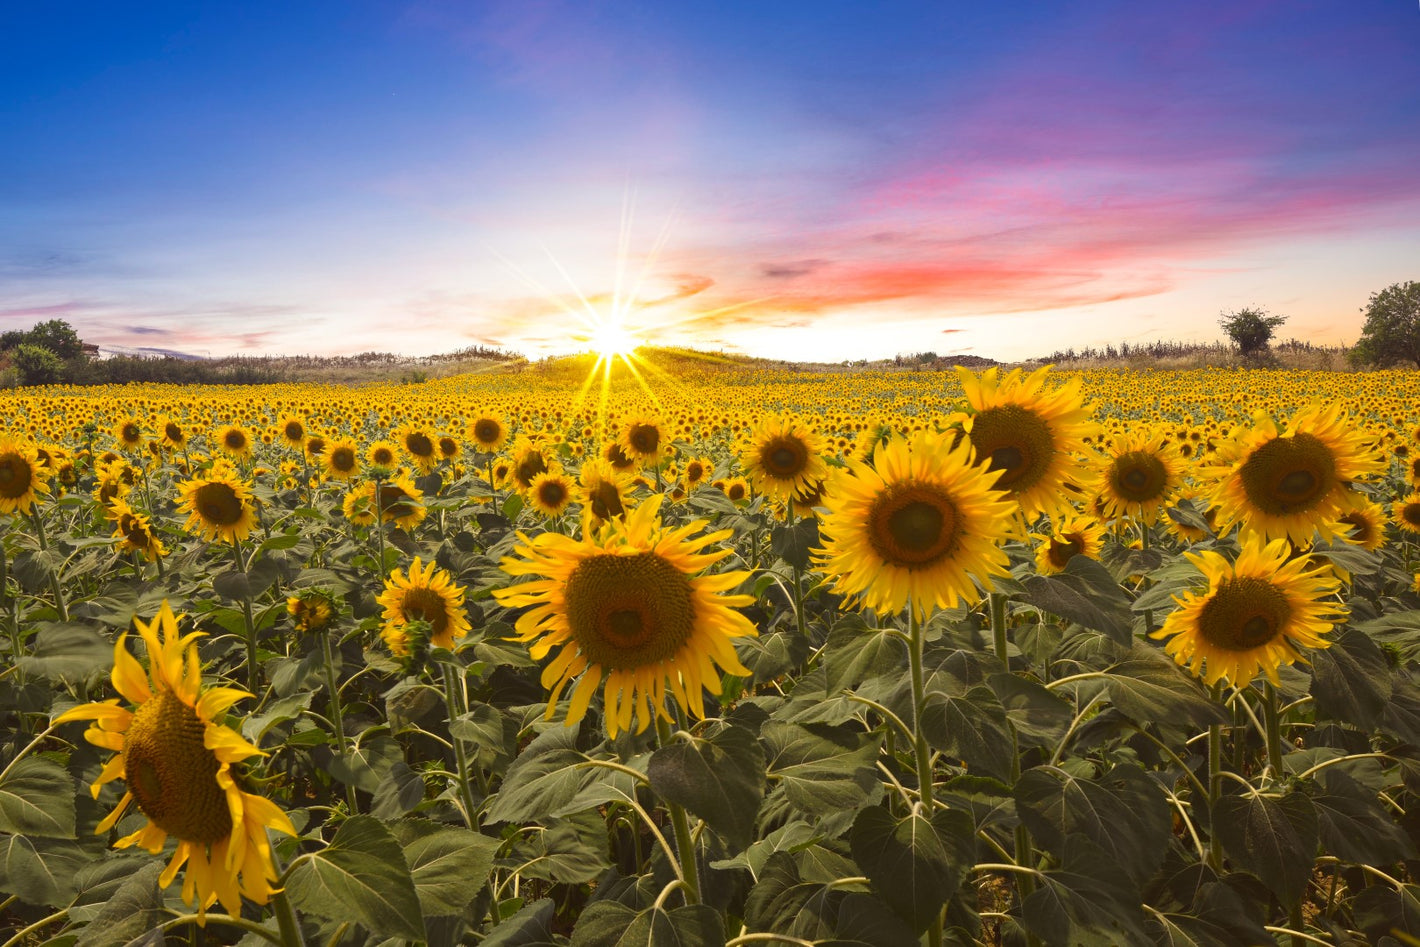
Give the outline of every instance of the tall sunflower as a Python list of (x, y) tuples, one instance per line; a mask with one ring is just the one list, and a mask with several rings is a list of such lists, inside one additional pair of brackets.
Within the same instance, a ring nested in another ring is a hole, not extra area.
[(426, 568), (417, 556), (410, 565), (407, 575), (397, 567), (391, 574), (376, 602), (384, 607), (382, 635), (392, 653), (402, 656), (409, 653), (406, 629), (410, 622), (419, 621), (427, 622), (430, 627), (430, 643), (451, 650), (455, 639), (463, 637), (472, 629), (464, 607), (465, 590), (454, 583), (451, 574), (431, 562)]
[(1315, 532), (1330, 540), (1345, 532), (1337, 521), (1346, 510), (1350, 482), (1384, 471), (1385, 463), (1366, 446), (1365, 433), (1350, 425), (1342, 406), (1313, 404), (1301, 409), (1281, 431), (1271, 417), (1259, 413), (1252, 428), (1218, 448), (1221, 464), (1206, 471), (1219, 478), (1213, 490), (1213, 502), (1219, 507), (1218, 532), (1222, 536), (1236, 523), (1243, 534), (1256, 533), (1267, 541), (1285, 537), (1302, 547), (1311, 542)]
[(649, 417), (639, 417), (628, 423), (623, 430), (617, 442), (626, 455), (642, 464), (656, 464), (667, 445), (662, 423)]
[(134, 708), (129, 710), (116, 699), (79, 705), (56, 718), (55, 724), (81, 720), (93, 721), (85, 736), (90, 743), (116, 752), (91, 786), (94, 799), (106, 783), (122, 777), (127, 787), (116, 808), (97, 826), (97, 834), (107, 833), (134, 804), (148, 820), (143, 827), (115, 842), (117, 849), (138, 846), (154, 854), (161, 853), (170, 835), (178, 840), (176, 848), (159, 880), (160, 887), (171, 885), (185, 864), (182, 899), (202, 912), (219, 900), (230, 915), (240, 917), (243, 895), (257, 904), (266, 904), (277, 880), (266, 829), (295, 834), (291, 821), (275, 803), (242, 789), (232, 765), (264, 753), (219, 721), (232, 704), (252, 695), (230, 687), (202, 687), (196, 640), (202, 633), (178, 634), (177, 620), (165, 600), (152, 622), (133, 621), (145, 644), (149, 663), (147, 674), (126, 647), (127, 633), (120, 636), (114, 650), (113, 686)]
[(421, 472), (426, 474), (432, 471), (438, 460), (438, 448), (434, 435), (421, 425), (410, 424), (402, 428), (398, 433), (400, 444)]
[(909, 440), (897, 436), (875, 449), (873, 467), (848, 457), (848, 469), (832, 479), (826, 501), (829, 513), (820, 526), (825, 546), (818, 560), (825, 573), (835, 577), (835, 589), (880, 612), (897, 612), (910, 600), (916, 613), (924, 618), (938, 607), (955, 607), (960, 600), (974, 601), (979, 597), (973, 578), (990, 590), (992, 575), (1007, 575), (1008, 557), (999, 545), (1010, 535), (1016, 506), (994, 486), (998, 474), (974, 463), (971, 446), (964, 442), (952, 447), (946, 438), (923, 430)]
[(123, 498), (114, 498), (107, 507), (107, 515), (114, 521), (115, 527), (113, 538), (118, 539), (120, 551), (139, 551), (150, 561), (160, 558), (166, 554), (164, 546), (153, 530), (146, 516), (134, 511)]
[(1068, 511), (1069, 497), (1065, 487), (1089, 479), (1075, 458), (1092, 427), (1088, 410), (1081, 397), (1082, 378), (1076, 375), (1054, 391), (1045, 391), (1048, 365), (1026, 376), (1017, 368), (1001, 379), (997, 368), (992, 368), (979, 377), (963, 367), (957, 370), (970, 411), (962, 423), (980, 464), (1001, 472), (995, 486), (1015, 500), (1029, 520), (1042, 513), (1062, 514)]
[(828, 468), (824, 457), (825, 445), (823, 438), (803, 424), (792, 419), (775, 417), (765, 420), (752, 435), (750, 446), (740, 455), (741, 464), (750, 482), (758, 491), (774, 498), (787, 501), (797, 492), (805, 492), (828, 476)]
[(629, 497), (634, 479), (630, 473), (619, 471), (609, 462), (599, 459), (592, 459), (584, 463), (579, 472), (580, 498), (583, 509), (583, 526), (599, 526), (613, 519), (624, 517), (630, 506)]
[(156, 429), (160, 436), (160, 442), (165, 446), (176, 449), (180, 449), (186, 446), (188, 438), (187, 432), (178, 422), (168, 415), (164, 414), (159, 416), (156, 423)]
[(576, 483), (559, 468), (555, 467), (551, 472), (536, 475), (528, 491), (528, 501), (530, 506), (540, 514), (549, 518), (558, 516), (567, 508), (575, 495)]
[(1184, 462), (1176, 447), (1169, 444), (1158, 434), (1134, 433), (1119, 437), (1108, 450), (1101, 470), (1098, 484), (1107, 518), (1125, 517), (1150, 525), (1156, 522), (1161, 509), (1181, 484)]
[(231, 424), (223, 427), (216, 434), (215, 442), (218, 447), (234, 458), (241, 460), (250, 459), (252, 452), (252, 439), (250, 433), (240, 425)]
[(114, 425), (112, 432), (114, 438), (124, 450), (136, 450), (141, 444), (143, 440), (143, 429), (141, 423), (137, 417), (129, 417), (121, 420)]
[(1386, 538), (1385, 534), (1386, 516), (1384, 508), (1363, 494), (1357, 491), (1348, 491), (1345, 511), (1338, 519), (1349, 535), (1345, 536), (1349, 543), (1360, 546), (1367, 550), (1376, 550), (1385, 544)]
[(467, 426), (466, 437), (478, 452), (491, 453), (500, 449), (507, 441), (508, 431), (503, 421), (493, 414), (485, 413), (479, 415)]
[(750, 576), (744, 571), (704, 574), (705, 569), (732, 553), (730, 548), (705, 549), (730, 537), (729, 529), (690, 538), (705, 526), (703, 519), (672, 529), (661, 524), (658, 514), (662, 498), (656, 495), (620, 521), (584, 531), (582, 540), (548, 532), (531, 539), (520, 533), (515, 557), (504, 558), (500, 566), (507, 575), (540, 577), (493, 592), (499, 603), (510, 608), (529, 608), (516, 622), (517, 639), (529, 643), (531, 656), (538, 661), (557, 651), (542, 673), (542, 685), (550, 690), (547, 715), (550, 719), (564, 687), (579, 676), (565, 720), (569, 726), (583, 719), (596, 688), (603, 685), (606, 729), (611, 737), (634, 726), (639, 733), (657, 716), (669, 720), (665, 705), (667, 692), (694, 717), (705, 717), (703, 691), (721, 693), (721, 671), (747, 675), (731, 644), (734, 638), (758, 635), (753, 625), (733, 607), (753, 604), (752, 595), (723, 595)]
[(37, 453), (32, 443), (7, 437), (0, 437), (0, 513), (29, 512), (39, 495), (49, 493), (49, 487), (46, 481), (46, 468), (39, 462)]
[(1394, 521), (1401, 530), (1410, 533), (1420, 533), (1420, 492), (1413, 492), (1405, 497), (1395, 501), (1392, 507)]
[(327, 478), (339, 480), (349, 480), (359, 472), (360, 464), (358, 450), (353, 438), (339, 437), (328, 442), (324, 457), (324, 467)]
[(307, 427), (305, 419), (299, 416), (283, 412), (278, 420), (277, 429), (283, 441), (293, 448), (304, 449), (307, 434)]
[(1339, 582), (1326, 567), (1310, 568), (1304, 556), (1288, 560), (1289, 544), (1284, 537), (1265, 544), (1255, 533), (1245, 537), (1237, 561), (1231, 564), (1220, 552), (1185, 553), (1209, 581), (1207, 590), (1173, 597), (1179, 606), (1150, 637), (1168, 640), (1163, 649), (1210, 685), (1224, 678), (1237, 687), (1247, 686), (1261, 670), (1272, 682), (1278, 684), (1277, 667), (1305, 659), (1300, 648), (1327, 648), (1331, 642), (1322, 637), (1347, 616), (1346, 606), (1331, 600), (1339, 590)]
[(180, 496), (177, 510), (190, 514), (183, 527), (189, 531), (200, 532), (204, 539), (236, 542), (247, 538), (256, 521), (251, 488), (224, 465), (215, 465), (206, 478), (195, 478), (179, 485)]

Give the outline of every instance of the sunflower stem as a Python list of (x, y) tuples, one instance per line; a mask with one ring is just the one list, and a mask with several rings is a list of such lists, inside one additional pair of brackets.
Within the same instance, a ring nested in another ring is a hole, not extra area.
[[(56, 610), (60, 621), (68, 622), (68, 611), (58, 573), (58, 567), (50, 572), (50, 583), (55, 602)], [(41, 551), (48, 551), (48, 542), (44, 527), (42, 514), (38, 502), (30, 509), (30, 516), (36, 530), (36, 535)]]
[(1283, 776), (1282, 764), (1281, 723), (1276, 687), (1267, 680), (1264, 684), (1264, 722), (1266, 735), (1268, 762), (1274, 782), (1280, 782)]
[[(930, 749), (927, 743), (922, 722), (925, 700), (923, 661), (924, 644), (922, 627), (913, 601), (909, 597), (908, 606), (909, 628), (909, 654), (913, 703), (914, 732), (913, 736), (920, 797), (923, 816), (930, 820), (934, 811), (934, 779)], [(942, 926), (941, 911), (938, 911), (927, 931), (929, 947), (940, 947), (942, 940)]]
[[(995, 652), (1009, 673), (1009, 646), (1006, 624), (1006, 611), (1007, 595), (993, 592), (989, 594), (990, 621)], [(1023, 823), (1016, 826), (1014, 835), (1015, 847), (1015, 861), (1020, 867), (1034, 869), (1036, 861), (1028, 829)], [(1012, 738), (1011, 779), (1012, 786), (1019, 780), (1021, 770), (1019, 748), (1015, 725), (1007, 721)], [(1035, 879), (1033, 874), (1019, 873), (1016, 878), (1018, 895), (1022, 903), (1035, 889)], [(1033, 935), (1028, 935), (1028, 942), (1033, 945), (1039, 942)]]
[(385, 576), (385, 563), (384, 554), (385, 546), (383, 530), (383, 515), (381, 500), (383, 478), (375, 477), (374, 510), (375, 515), (373, 524), (377, 539), (378, 558), (377, 565), (377, 575), (382, 581)]
[[(450, 738), (454, 748), (458, 779), (458, 792), (466, 824), (471, 829), (476, 829), (475, 818), (476, 809), (472, 795), (470, 767), (464, 742), (458, 737), (451, 734)], [(464, 713), (461, 681), (455, 679), (453, 668), (458, 666), (460, 675), (463, 669), (451, 660), (440, 663), (447, 710), (451, 723)]]
[(273, 894), (273, 904), (282, 941), (286, 947), (304, 947), (304, 942), (297, 916), (283, 888)]
[[(340, 695), (338, 677), (335, 670), (330, 632), (323, 630), (318, 633), (321, 640), (326, 678), (326, 684), (329, 695), (331, 720), (339, 756), (344, 762), (347, 758), (347, 745), (343, 722), (343, 709)], [(351, 815), (359, 814), (358, 799), (355, 787), (346, 783), (347, 800)]]
[[(1216, 723), (1209, 726), (1208, 741), (1209, 779), (1208, 788), (1208, 808), (1211, 820), (1221, 793), (1223, 776), (1222, 769), (1222, 726)], [(1222, 872), (1222, 854), (1220, 837), (1215, 827), (1212, 833), (1208, 853), (1209, 864), (1219, 876)], [(1212, 699), (1218, 703), (1221, 699), (1223, 685), (1220, 680), (1212, 686)]]
[[(698, 863), (694, 843), (692, 839), (685, 810), (677, 803), (666, 801), (666, 805), (670, 814), (676, 840), (676, 847), (681, 866), (684, 883), (685, 898), (688, 904), (697, 904), (701, 902), (700, 888), (698, 880)], [(669, 723), (656, 714), (656, 728), (659, 746), (669, 746), (673, 739)]]
[[(256, 695), (259, 683), (259, 664), (257, 660), (257, 634), (253, 617), (249, 590), (241, 596), (242, 609), (246, 639), (248, 691)], [(236, 571), (244, 576), (246, 571), (239, 540), (233, 539), (231, 548)]]

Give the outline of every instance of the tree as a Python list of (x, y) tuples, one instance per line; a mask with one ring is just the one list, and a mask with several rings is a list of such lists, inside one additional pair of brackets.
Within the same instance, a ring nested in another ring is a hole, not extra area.
[(1372, 295), (1367, 305), (1361, 309), (1367, 314), (1361, 337), (1349, 356), (1354, 363), (1384, 366), (1397, 363), (1412, 363), (1420, 368), (1420, 282), (1411, 281), (1403, 283), (1395, 283)]
[(22, 385), (37, 385), (54, 384), (61, 380), (64, 370), (64, 362), (51, 350), (43, 346), (24, 343), (16, 347), (13, 362)]
[(30, 344), (44, 347), (64, 361), (81, 357), (83, 353), (83, 344), (73, 327), (63, 320), (55, 319), (35, 325), (27, 334), (24, 340)]
[(1228, 336), (1238, 347), (1243, 356), (1254, 356), (1267, 350), (1275, 329), (1285, 323), (1288, 317), (1277, 315), (1270, 315), (1262, 308), (1245, 308), (1233, 313), (1222, 313), (1219, 322), (1220, 326)]

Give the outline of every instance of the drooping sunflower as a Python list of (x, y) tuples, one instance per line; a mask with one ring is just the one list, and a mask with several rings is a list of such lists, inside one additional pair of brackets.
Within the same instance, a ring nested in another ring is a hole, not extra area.
[(539, 577), (493, 593), (505, 607), (530, 609), (516, 621), (517, 639), (529, 643), (531, 656), (539, 661), (557, 649), (540, 678), (549, 692), (547, 717), (551, 718), (564, 687), (580, 675), (572, 692), (565, 723), (572, 726), (584, 717), (595, 690), (604, 683), (605, 723), (609, 735), (646, 728), (656, 716), (670, 720), (664, 704), (667, 692), (694, 717), (705, 717), (703, 690), (721, 694), (721, 671), (747, 675), (731, 644), (734, 638), (758, 635), (754, 626), (733, 608), (753, 604), (752, 595), (725, 594), (750, 576), (743, 570), (706, 575), (703, 571), (732, 552), (729, 547), (705, 550), (730, 536), (727, 530), (695, 536), (706, 524), (702, 519), (673, 529), (661, 525), (658, 514), (662, 498), (656, 495), (620, 521), (612, 520), (599, 529), (586, 529), (581, 540), (549, 532), (530, 539), (521, 534), (515, 557), (504, 558), (500, 566), (507, 575)]
[(613, 440), (607, 443), (602, 452), (602, 458), (616, 470), (630, 472), (636, 470), (639, 465), (637, 459), (626, 452), (618, 441)]
[(336, 438), (327, 443), (324, 458), (324, 467), (327, 478), (338, 480), (349, 480), (359, 472), (360, 466), (358, 450), (354, 441), (349, 438)]
[(507, 428), (501, 419), (494, 415), (485, 413), (476, 417), (466, 430), (466, 435), (477, 451), (484, 453), (496, 452), (506, 443), (508, 436)]
[(413, 460), (414, 464), (421, 472), (426, 474), (432, 471), (438, 459), (436, 438), (423, 426), (410, 424), (402, 428), (398, 434), (399, 440), (404, 449)]
[(1219, 477), (1211, 499), (1219, 507), (1218, 530), (1222, 536), (1236, 523), (1243, 534), (1256, 533), (1266, 540), (1287, 537), (1300, 547), (1309, 544), (1317, 532), (1329, 541), (1345, 531), (1337, 522), (1345, 511), (1350, 482), (1383, 472), (1385, 463), (1365, 446), (1365, 433), (1349, 424), (1342, 406), (1313, 404), (1301, 409), (1281, 431), (1271, 417), (1259, 413), (1251, 430), (1218, 447), (1220, 465), (1206, 471)]
[(828, 476), (828, 467), (824, 458), (825, 444), (823, 438), (800, 422), (787, 418), (774, 417), (765, 420), (752, 435), (750, 446), (740, 455), (741, 464), (750, 482), (759, 492), (780, 500), (789, 500), (796, 492), (805, 491)]
[(547, 460), (539, 446), (526, 437), (520, 435), (516, 440), (512, 452), (512, 460), (513, 466), (511, 476), (519, 489), (526, 491), (536, 476), (548, 471)]
[(1346, 617), (1347, 607), (1333, 600), (1340, 583), (1327, 567), (1311, 568), (1305, 556), (1288, 560), (1289, 544), (1283, 537), (1266, 544), (1256, 533), (1244, 537), (1237, 561), (1231, 564), (1222, 554), (1212, 551), (1185, 554), (1208, 579), (1208, 590), (1173, 597), (1179, 606), (1150, 637), (1167, 640), (1164, 649), (1174, 660), (1211, 685), (1224, 678), (1237, 687), (1247, 686), (1261, 670), (1276, 685), (1278, 666), (1305, 659), (1300, 648), (1327, 648), (1331, 642), (1322, 637)]
[(817, 558), (822, 570), (835, 578), (835, 589), (882, 613), (897, 613), (910, 599), (914, 611), (923, 619), (938, 607), (954, 608), (960, 600), (975, 601), (979, 597), (974, 579), (990, 590), (992, 576), (1006, 575), (1008, 559), (1000, 544), (1010, 535), (1016, 507), (994, 484), (999, 474), (975, 463), (971, 446), (920, 430), (910, 440), (897, 436), (875, 450), (872, 467), (851, 457), (831, 482), (826, 502), (829, 512), (820, 527), (825, 547)]
[(528, 489), (528, 501), (530, 506), (540, 514), (546, 517), (555, 517), (564, 512), (575, 496), (576, 483), (558, 467), (549, 472), (537, 475)]
[(1043, 575), (1055, 574), (1063, 571), (1070, 560), (1076, 556), (1084, 556), (1090, 559), (1098, 559), (1106, 532), (1105, 526), (1091, 517), (1077, 515), (1055, 525), (1049, 534), (1032, 534), (1040, 542), (1035, 551), (1036, 570)]
[(39, 495), (49, 493), (49, 487), (46, 481), (46, 468), (39, 462), (37, 453), (32, 443), (7, 437), (0, 437), (0, 513), (28, 513)]
[(253, 497), (250, 487), (225, 465), (214, 465), (207, 477), (193, 479), (179, 485), (179, 512), (190, 514), (183, 527), (191, 532), (198, 532), (208, 541), (238, 542), (246, 538), (257, 521), (252, 501)]
[(178, 840), (176, 849), (158, 881), (162, 888), (171, 884), (185, 864), (182, 899), (202, 912), (219, 900), (231, 916), (240, 916), (243, 896), (260, 905), (269, 901), (277, 877), (267, 836), (268, 827), (294, 836), (294, 828), (281, 808), (264, 797), (242, 790), (232, 765), (264, 753), (219, 721), (234, 703), (252, 695), (229, 687), (203, 687), (196, 640), (202, 633), (178, 634), (177, 620), (165, 600), (152, 622), (133, 621), (145, 643), (149, 665), (147, 673), (126, 647), (127, 633), (119, 637), (114, 653), (113, 686), (135, 709), (129, 710), (116, 699), (79, 705), (56, 718), (55, 724), (81, 720), (93, 721), (85, 736), (91, 744), (116, 751), (92, 785), (94, 799), (106, 783), (122, 777), (127, 787), (116, 808), (98, 824), (97, 834), (107, 833), (134, 804), (149, 820), (143, 827), (115, 842), (117, 849), (138, 846), (154, 854), (161, 853), (170, 835)]
[(625, 516), (630, 507), (629, 498), (634, 478), (630, 473), (618, 470), (608, 462), (600, 459), (592, 459), (584, 463), (579, 473), (580, 499), (583, 510), (584, 528), (589, 525), (593, 527), (600, 526), (610, 520)]
[(1160, 511), (1181, 484), (1184, 462), (1177, 449), (1157, 434), (1133, 433), (1118, 438), (1108, 450), (1100, 472), (1099, 487), (1108, 518), (1125, 517), (1149, 525), (1156, 523)]
[(215, 440), (216, 445), (232, 457), (239, 460), (245, 460), (251, 458), (252, 448), (252, 440), (248, 431), (239, 425), (231, 424), (223, 427), (217, 432)]
[(118, 539), (120, 551), (137, 551), (150, 561), (160, 558), (166, 554), (165, 547), (152, 529), (147, 517), (133, 510), (124, 499), (115, 497), (107, 506), (107, 515), (114, 521), (115, 527), (113, 538)]
[(979, 377), (963, 367), (957, 369), (970, 412), (962, 426), (974, 449), (978, 462), (989, 469), (1002, 471), (995, 488), (1008, 493), (1029, 520), (1041, 514), (1062, 515), (1068, 511), (1070, 493), (1065, 486), (1089, 480), (1086, 470), (1075, 459), (1092, 427), (1088, 409), (1081, 398), (1082, 377), (1077, 375), (1053, 391), (1045, 391), (1048, 365), (1026, 376), (1017, 368), (1001, 379), (997, 368), (992, 368)]
[(628, 423), (622, 431), (617, 443), (625, 454), (642, 464), (656, 464), (667, 445), (662, 423), (650, 417), (639, 417)]
[(431, 562), (426, 568), (417, 556), (410, 565), (407, 575), (397, 567), (385, 582), (385, 588), (375, 601), (384, 607), (382, 637), (393, 654), (405, 657), (409, 652), (406, 628), (411, 621), (426, 621), (430, 627), (430, 644), (452, 650), (455, 638), (464, 637), (472, 629), (464, 606), (465, 590), (454, 583), (451, 575)]

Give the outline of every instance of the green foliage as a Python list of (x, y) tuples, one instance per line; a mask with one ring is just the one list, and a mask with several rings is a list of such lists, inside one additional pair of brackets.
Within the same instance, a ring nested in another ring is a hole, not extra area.
[(15, 348), (12, 359), (19, 378), (20, 384), (28, 386), (57, 384), (64, 379), (64, 363), (53, 351), (44, 346), (28, 343), (22, 343)]
[(1351, 354), (1352, 362), (1382, 367), (1399, 364), (1420, 367), (1420, 281), (1395, 283), (1372, 295), (1362, 311), (1366, 314), (1361, 336)]
[(1233, 312), (1226, 312), (1221, 315), (1219, 325), (1244, 356), (1254, 356), (1266, 351), (1276, 329), (1286, 322), (1288, 317), (1268, 314), (1265, 309), (1249, 307)]

